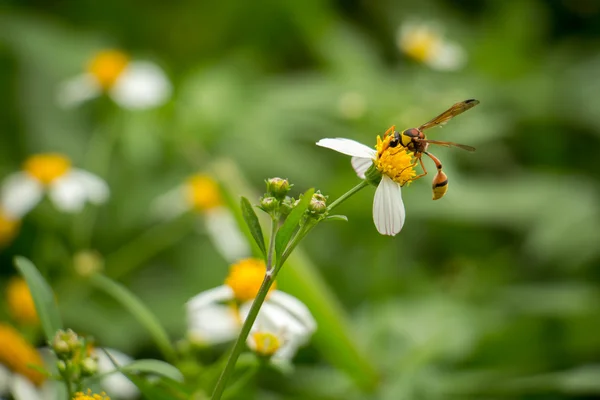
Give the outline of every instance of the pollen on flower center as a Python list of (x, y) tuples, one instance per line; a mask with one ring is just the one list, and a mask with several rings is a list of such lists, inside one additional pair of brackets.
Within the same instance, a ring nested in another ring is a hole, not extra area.
[[(249, 258), (240, 261), (230, 267), (230, 271), (224, 283), (227, 285), (233, 290), (235, 299), (240, 302), (244, 302), (254, 299), (258, 292), (264, 278), (266, 270), (266, 267), (264, 261), (257, 259)], [(274, 290), (276, 286), (274, 282), (269, 291)]]
[(389, 146), (390, 141), (393, 139), (393, 135), (388, 135), (382, 140), (378, 135), (376, 148), (378, 156), (375, 161), (375, 166), (379, 172), (386, 175), (396, 182), (402, 185), (410, 181), (416, 175), (412, 153), (402, 146), (392, 147)]
[(38, 323), (38, 317), (32, 296), (28, 286), (24, 279), (20, 278), (12, 278), (9, 282), (6, 291), (6, 298), (11, 315), (16, 320), (23, 323), (33, 325)]
[(25, 162), (23, 167), (26, 172), (43, 184), (50, 184), (56, 179), (66, 174), (71, 169), (71, 163), (69, 159), (63, 155), (52, 153), (47, 153), (45, 154), (39, 154), (29, 157)]
[(99, 394), (93, 394), (89, 388), (87, 392), (88, 393), (79, 392), (75, 393), (75, 396), (71, 399), (74, 400), (110, 400), (110, 397), (106, 396), (107, 395), (103, 392)]
[(28, 378), (34, 384), (39, 386), (44, 382), (46, 378), (42, 373), (35, 369), (30, 367), (32, 364), (43, 368), (43, 363), (39, 354), (15, 329), (8, 325), (0, 323), (0, 363), (15, 372)]
[(217, 207), (221, 205), (222, 201), (219, 186), (210, 176), (203, 174), (196, 174), (187, 179), (186, 186), (186, 194), (188, 201), (195, 210), (200, 211), (206, 211)]
[(401, 39), (400, 46), (405, 53), (411, 57), (419, 61), (424, 62), (431, 58), (432, 56), (441, 45), (441, 40), (438, 34), (430, 29), (422, 28), (415, 28), (406, 34), (406, 36)]
[(255, 348), (254, 351), (259, 354), (265, 356), (272, 356), (281, 346), (280, 340), (275, 334), (268, 332), (256, 332), (252, 334), (252, 338), (255, 344)]
[(129, 63), (129, 57), (123, 52), (116, 50), (105, 50), (97, 53), (90, 61), (87, 67), (87, 71), (94, 76), (103, 89), (110, 89), (117, 80)]

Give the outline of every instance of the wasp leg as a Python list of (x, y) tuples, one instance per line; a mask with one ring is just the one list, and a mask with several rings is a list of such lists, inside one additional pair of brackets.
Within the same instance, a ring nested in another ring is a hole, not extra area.
[(442, 164), (440, 160), (436, 157), (430, 153), (424, 152), (427, 156), (431, 158), (435, 164), (438, 171), (432, 182), (433, 200), (437, 200), (444, 196), (447, 191), (448, 187), (448, 179), (446, 175), (442, 170)]
[(410, 182), (414, 181), (424, 176), (428, 173), (422, 160), (421, 156), (416, 156), (417, 160), (412, 164), (402, 170), (398, 175), (399, 177), (406, 169), (410, 168), (414, 168), (416, 167), (419, 162), (424, 173), (422, 173), (416, 176), (410, 178), (406, 180), (406, 181), (402, 186), (407, 183)]

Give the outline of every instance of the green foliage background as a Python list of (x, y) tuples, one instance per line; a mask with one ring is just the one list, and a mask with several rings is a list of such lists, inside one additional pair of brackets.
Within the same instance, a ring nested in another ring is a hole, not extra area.
[[(222, 283), (228, 267), (190, 215), (150, 235), (150, 245), (129, 249), (126, 245), (157, 225), (148, 212), (152, 200), (198, 170), (215, 171), (234, 203), (250, 187), (256, 200), (268, 176), (288, 177), (296, 186), (295, 195), (313, 186), (335, 199), (358, 182), (347, 157), (313, 145), (322, 137), (347, 137), (369, 144), (390, 126), (407, 127), (419, 125), (458, 101), (476, 97), (482, 104), (442, 128), (430, 131), (431, 138), (467, 143), (478, 148), (474, 154), (443, 148), (435, 149), (452, 183), (445, 199), (431, 202), (430, 175), (402, 191), (408, 217), (402, 232), (394, 238), (379, 236), (371, 220), (373, 189), (365, 189), (337, 210), (350, 220), (320, 225), (303, 244), (303, 252), (349, 315), (350, 333), (382, 375), (374, 392), (361, 392), (331, 361), (342, 356), (311, 345), (298, 355), (296, 371), (283, 379), (274, 372), (261, 374), (241, 398), (381, 399), (514, 398), (591, 398), (600, 394), (600, 234), (599, 151), (600, 111), (600, 5), (592, 1), (491, 0), (353, 1), (164, 2), (156, 1), (5, 1), (0, 8), (0, 178), (16, 170), (30, 153), (52, 151), (64, 152), (80, 167), (96, 172), (108, 181), (112, 194), (109, 204), (74, 217), (65, 216), (43, 203), (25, 219), (18, 238), (0, 253), (0, 284), (16, 273), (11, 260), (16, 253), (32, 258), (56, 291), (66, 326), (95, 336), (100, 343), (139, 357), (160, 357), (145, 331), (125, 310), (76, 277), (71, 267), (72, 252), (92, 247), (107, 258), (107, 274), (125, 284), (155, 312), (174, 340), (185, 336), (184, 302), (195, 294)], [(137, 58), (149, 58), (161, 64), (176, 87), (172, 101), (158, 110), (139, 112), (120, 111), (107, 99), (98, 99), (73, 110), (62, 110), (54, 103), (57, 83), (75, 74), (95, 51), (105, 48), (122, 48)], [(395, 45), (395, 33), (401, 22), (417, 17), (444, 25), (447, 37), (465, 47), (469, 63), (459, 72), (437, 72), (406, 58)], [(349, 94), (362, 98), (366, 110), (355, 119), (340, 112), (340, 101)], [(295, 286), (283, 268), (284, 285)]]

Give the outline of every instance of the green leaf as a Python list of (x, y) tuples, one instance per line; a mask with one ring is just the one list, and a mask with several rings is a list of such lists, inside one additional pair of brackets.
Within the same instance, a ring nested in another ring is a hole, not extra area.
[(341, 221), (348, 222), (348, 220), (347, 216), (343, 215), (330, 215), (325, 218), (325, 221)]
[(164, 384), (164, 379), (151, 382), (132, 373), (125, 372), (125, 375), (135, 384), (142, 394), (144, 399), (153, 400), (190, 400), (190, 395), (179, 390), (175, 390), (173, 386)]
[(253, 208), (248, 199), (242, 196), (241, 199), (241, 208), (243, 217), (250, 231), (252, 236), (256, 242), (262, 252), (264, 257), (266, 257), (266, 248), (263, 234), (260, 223), (256, 214)]
[(51, 288), (31, 261), (26, 258), (21, 256), (16, 256), (14, 261), (17, 268), (27, 283), (33, 299), (37, 313), (47, 340), (51, 341), (57, 331), (62, 328), (62, 322), (54, 294)]
[(293, 209), (286, 219), (284, 223), (278, 231), (276, 237), (275, 248), (277, 259), (278, 261), (281, 255), (286, 248), (292, 236), (298, 227), (314, 193), (314, 187), (305, 192), (300, 201)]
[(119, 370), (123, 372), (135, 372), (150, 373), (164, 376), (176, 381), (183, 381), (183, 375), (176, 367), (168, 363), (159, 360), (147, 359), (140, 359), (142, 360), (137, 360), (124, 366), (120, 366)]
[(147, 330), (167, 360), (175, 360), (175, 351), (166, 332), (154, 314), (132, 293), (122, 285), (100, 274), (95, 274), (90, 278), (90, 282), (97, 288), (103, 291), (115, 299), (133, 315)]

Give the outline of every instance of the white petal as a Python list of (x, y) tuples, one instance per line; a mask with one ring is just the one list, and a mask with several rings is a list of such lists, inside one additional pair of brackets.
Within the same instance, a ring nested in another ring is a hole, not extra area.
[(84, 190), (86, 194), (87, 200), (94, 204), (102, 204), (109, 198), (109, 189), (107, 183), (102, 179), (96, 175), (81, 169), (73, 169), (70, 173), (71, 177), (77, 180)]
[(133, 109), (146, 109), (162, 105), (170, 98), (172, 90), (171, 84), (161, 68), (151, 62), (141, 61), (137, 61), (129, 64), (119, 77), (109, 92), (114, 101), (124, 108)]
[(298, 299), (284, 292), (275, 289), (270, 295), (268, 302), (279, 306), (284, 309), (292, 315), (305, 327), (306, 331), (312, 334), (317, 328), (316, 322), (309, 310), (307, 306)]
[(150, 207), (150, 212), (152, 216), (162, 220), (170, 220), (175, 218), (191, 209), (190, 204), (186, 196), (186, 188), (183, 184), (157, 197), (152, 203)]
[(347, 155), (352, 156), (364, 158), (374, 158), (376, 154), (375, 149), (369, 147), (356, 141), (348, 139), (342, 138), (328, 138), (319, 140), (316, 144), (319, 146), (328, 148)]
[(248, 256), (251, 255), (251, 250), (245, 237), (241, 232), (235, 219), (229, 210), (224, 207), (219, 207), (208, 210), (204, 215), (206, 228), (213, 244), (226, 261), (232, 263)]
[(22, 217), (39, 203), (43, 195), (43, 187), (41, 183), (25, 172), (18, 172), (7, 177), (3, 183), (0, 198), (1, 206), (7, 216), (17, 219)]
[(11, 387), (10, 391), (12, 394), (15, 400), (45, 400), (42, 396), (40, 392), (37, 387), (26, 378), (18, 374), (14, 374), (12, 379), (10, 383)]
[(373, 208), (373, 214), (374, 222), (379, 233), (393, 236), (400, 232), (404, 223), (405, 217), (405, 210), (401, 195), (401, 189), (399, 185), (386, 175), (383, 175), (375, 193)]
[(119, 372), (111, 373), (113, 371), (117, 371), (111, 359), (105, 352), (106, 350), (118, 366), (124, 366), (131, 363), (133, 359), (127, 355), (117, 350), (107, 348), (105, 349), (96, 349), (95, 354), (98, 358), (98, 370), (99, 374), (103, 374), (112, 373), (101, 380), (102, 389), (109, 393), (118, 394), (118, 398), (128, 399), (138, 397), (139, 391), (135, 385), (123, 374)]
[(12, 378), (13, 373), (1, 364), (0, 365), (0, 396), (3, 396), (8, 393), (9, 389), (9, 384)]
[(188, 337), (193, 342), (201, 344), (215, 344), (233, 340), (238, 336), (241, 326), (241, 322), (238, 314), (236, 310), (230, 306), (221, 304), (211, 304), (201, 308), (197, 308), (192, 311), (188, 310)]
[(366, 172), (370, 167), (373, 163), (373, 160), (370, 158), (352, 157), (351, 162), (352, 166), (360, 179), (365, 179), (365, 174)]
[(455, 44), (447, 43), (442, 43), (427, 61), (428, 64), (433, 68), (440, 70), (446, 70), (448, 71), (460, 69), (466, 64), (466, 54), (462, 47)]
[(91, 74), (86, 73), (76, 76), (61, 83), (57, 91), (57, 100), (59, 105), (64, 108), (71, 108), (100, 95), (102, 91), (102, 89), (96, 78)]
[(235, 297), (232, 289), (226, 285), (222, 285), (211, 289), (207, 290), (200, 293), (189, 300), (186, 304), (188, 312), (193, 312), (197, 310), (212, 304), (231, 300)]
[(80, 183), (76, 176), (74, 176), (70, 173), (67, 174), (56, 179), (51, 183), (49, 190), (49, 196), (56, 208), (63, 212), (74, 213), (81, 211), (86, 202), (87, 196), (85, 189)]

